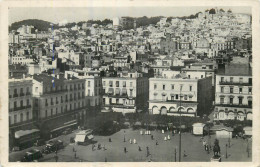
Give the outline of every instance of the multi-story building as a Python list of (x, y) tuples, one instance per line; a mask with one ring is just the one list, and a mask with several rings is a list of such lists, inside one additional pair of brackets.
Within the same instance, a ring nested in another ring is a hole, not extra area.
[(18, 129), (22, 127), (22, 125), (26, 123), (30, 123), (33, 119), (32, 106), (32, 79), (30, 78), (16, 79), (12, 78), (14, 79), (9, 79), (9, 119), (10, 129), (17, 127)]
[(11, 78), (13, 79), (9, 79), (9, 126), (10, 144), (11, 148), (14, 143), (14, 140), (15, 132), (19, 130), (30, 130), (34, 128), (33, 124), (34, 118), (33, 120), (32, 99), (32, 79), (30, 78), (25, 78), (19, 79)]
[(120, 73), (118, 77), (105, 77), (102, 79), (103, 85), (103, 101), (104, 111), (109, 111), (127, 113), (134, 113), (140, 110), (144, 110), (146, 106), (147, 108), (148, 92), (149, 87), (148, 84), (148, 78), (144, 77), (141, 73), (133, 72), (128, 72), (124, 73)]
[[(149, 110), (150, 114), (155, 114), (180, 116), (189, 116), (193, 117), (197, 116), (201, 116), (204, 114), (209, 114), (212, 105), (211, 90), (212, 89), (211, 82), (211, 76), (207, 77), (206, 76), (205, 72), (194, 72), (187, 74), (185, 73), (180, 73), (176, 71), (164, 71), (162, 77), (149, 78)], [(188, 79), (188, 75), (190, 76)]]
[(41, 130), (42, 134), (46, 137), (53, 137), (57, 135), (62, 130), (71, 126), (75, 126), (83, 123), (86, 115), (85, 87), (85, 80), (81, 79), (69, 78), (71, 79), (60, 78), (59, 76), (55, 77), (42, 74), (38, 75), (33, 75), (33, 85), (34, 107), (34, 112), (36, 115), (37, 123)]
[(251, 69), (249, 64), (231, 64), (225, 66), (225, 72), (216, 74), (216, 93), (215, 108), (214, 113), (215, 111), (214, 118), (216, 120), (242, 120), (240, 121), (247, 120), (252, 120), (252, 76)]

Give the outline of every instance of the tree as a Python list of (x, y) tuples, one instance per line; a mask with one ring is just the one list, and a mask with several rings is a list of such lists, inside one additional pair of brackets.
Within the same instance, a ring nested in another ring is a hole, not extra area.
[(216, 12), (214, 8), (213, 8), (209, 10), (209, 14), (216, 14)]
[(221, 7), (220, 12), (224, 12), (223, 13), (225, 12)]

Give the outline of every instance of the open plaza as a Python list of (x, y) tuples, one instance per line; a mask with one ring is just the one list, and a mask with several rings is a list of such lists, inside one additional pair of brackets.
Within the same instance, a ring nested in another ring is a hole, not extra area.
[[(123, 129), (109, 136), (94, 136), (93, 143), (85, 146), (81, 145), (76, 145), (73, 143), (69, 143), (70, 137), (75, 137), (76, 130), (71, 134), (57, 137), (65, 143), (65, 147), (57, 152), (57, 158), (55, 158), (56, 153), (46, 154), (38, 161), (55, 162), (56, 160), (59, 162), (129, 162), (175, 162), (175, 155), (177, 163), (179, 160), (179, 134), (173, 134), (169, 131), (165, 131), (164, 134), (160, 131), (151, 131), (151, 135), (140, 134), (140, 131), (146, 131), (143, 129), (136, 130), (128, 129)], [(181, 162), (209, 162), (213, 155), (213, 151), (205, 151), (203, 144), (204, 141), (213, 146), (214, 145), (215, 135), (211, 135), (211, 137), (205, 136), (202, 140), (201, 136), (195, 136), (189, 133), (182, 133), (181, 156)], [(219, 143), (221, 150), (221, 158), (222, 162), (229, 161), (229, 162), (238, 161), (248, 162), (252, 160), (252, 156), (251, 147), (252, 141), (240, 138), (232, 138), (230, 141), (230, 148), (228, 139), (219, 139)], [(19, 161), (28, 149), (21, 151), (10, 153), (10, 161)], [(136, 140), (136, 144), (130, 142), (130, 140)], [(167, 139), (169, 134), (170, 140), (165, 141), (165, 136)], [(97, 149), (98, 144), (101, 144), (101, 149)], [(95, 149), (92, 149), (94, 143)], [(108, 141), (110, 137), (111, 142)], [(158, 145), (155, 144), (157, 140)], [(41, 150), (41, 147), (37, 148)], [(140, 146), (141, 150), (138, 150)], [(124, 149), (124, 148), (126, 148), (126, 153)], [(249, 153), (246, 151), (249, 150)]]

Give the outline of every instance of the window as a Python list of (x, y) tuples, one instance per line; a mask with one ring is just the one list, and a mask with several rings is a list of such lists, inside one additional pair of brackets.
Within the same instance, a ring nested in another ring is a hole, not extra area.
[(126, 87), (126, 81), (123, 81), (123, 87)]
[(82, 98), (84, 98), (84, 92), (82, 92)]
[(38, 93), (38, 87), (35, 87), (35, 92)]
[(90, 81), (88, 81), (88, 87), (90, 87)]
[(116, 87), (119, 87), (119, 81), (116, 81)]
[(232, 84), (233, 80), (233, 77), (230, 77), (230, 81)]
[(251, 107), (252, 107), (252, 100), (248, 100), (248, 106)]
[(119, 104), (119, 99), (116, 99), (116, 104)]
[(63, 96), (61, 96), (61, 103), (63, 103)]
[(233, 98), (230, 98), (230, 104), (233, 104)]
[(183, 86), (183, 85), (180, 85), (180, 89), (182, 92)]
[(53, 105), (53, 98), (51, 98), (51, 105)]
[(241, 94), (243, 90), (242, 88), (239, 88), (239, 93)]
[(133, 91), (134, 90), (130, 89), (130, 96), (133, 96)]
[(239, 83), (243, 83), (243, 78), (241, 78), (243, 77), (239, 78)]
[(224, 102), (224, 98), (222, 96), (220, 99), (220, 104), (223, 104)]
[(130, 81), (130, 87), (134, 86), (133, 85), (132, 81), (131, 83)]
[(104, 82), (103, 80), (103, 86), (107, 85), (106, 84), (105, 80)]
[(252, 94), (252, 88), (248, 88), (249, 94)]
[(61, 106), (61, 113), (63, 113), (63, 106)]
[(20, 94), (23, 94), (23, 88), (20, 88)]
[(56, 108), (56, 116), (58, 113), (58, 108)]
[(18, 102), (14, 101), (14, 108), (17, 108), (17, 103)]
[(30, 100), (28, 98), (27, 100), (27, 106), (31, 105), (30, 104)]
[(20, 122), (23, 122), (23, 113), (21, 113), (20, 116)]
[(154, 89), (157, 89), (157, 85), (155, 83), (154, 85)]
[(23, 107), (23, 100), (21, 100), (20, 103), (20, 107)]
[(84, 83), (82, 83), (82, 89), (84, 89)]
[(29, 87), (26, 88), (26, 92), (28, 95), (29, 91)]
[(14, 123), (17, 123), (17, 115), (14, 115)]
[(224, 87), (221, 87), (221, 93), (224, 93)]
[(178, 99), (178, 95), (176, 95), (176, 99)]
[(233, 87), (230, 87), (230, 93), (233, 93)]
[(224, 82), (224, 77), (221, 77), (221, 82)]
[(53, 114), (53, 109), (51, 109), (51, 117)]
[(29, 120), (29, 112), (26, 112), (26, 120)]
[(190, 78), (190, 75), (188, 75), (188, 78)]
[(192, 86), (190, 86), (190, 91), (192, 91)]
[(163, 90), (165, 90), (165, 85), (163, 85)]
[(187, 100), (187, 95), (184, 95), (184, 100)]
[(56, 104), (58, 104), (58, 97), (56, 97)]
[(252, 78), (249, 78), (248, 80), (249, 84), (252, 84)]
[(88, 89), (88, 96), (90, 96), (90, 89)]
[(203, 78), (203, 75), (201, 75), (201, 78)]
[(172, 90), (174, 90), (174, 85), (172, 85)]
[(242, 105), (242, 97), (239, 97), (239, 105)]
[(49, 116), (48, 115), (47, 109), (45, 112), (45, 117)]

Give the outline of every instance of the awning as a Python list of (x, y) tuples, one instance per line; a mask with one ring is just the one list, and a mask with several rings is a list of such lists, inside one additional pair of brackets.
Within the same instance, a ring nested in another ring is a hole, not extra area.
[(108, 94), (113, 94), (114, 93), (114, 89), (113, 88), (109, 88), (108, 90)]
[(77, 124), (77, 122), (69, 124), (68, 124), (58, 128), (52, 130), (49, 132), (52, 132), (66, 128)]
[(40, 132), (41, 131), (37, 129), (33, 129), (31, 130), (20, 130), (15, 132), (15, 138), (20, 138), (20, 137), (32, 134), (36, 132)]
[(93, 139), (95, 137), (93, 135), (89, 135), (88, 137), (87, 135), (88, 139)]
[(122, 88), (122, 94), (127, 94), (127, 89), (126, 88)]
[(75, 142), (84, 142), (85, 140), (86, 135), (76, 135), (75, 140)]
[(121, 94), (120, 93), (120, 88), (116, 88), (115, 93), (117, 95)]

